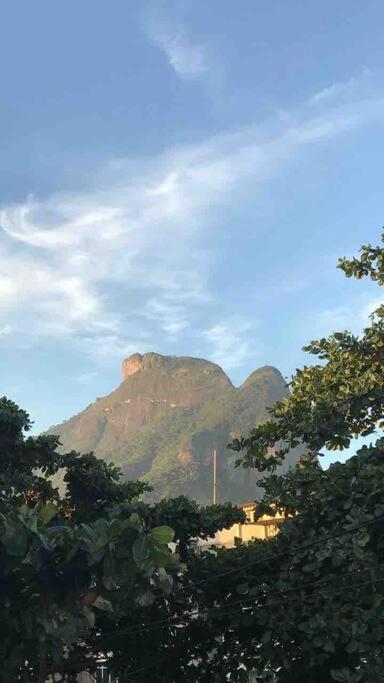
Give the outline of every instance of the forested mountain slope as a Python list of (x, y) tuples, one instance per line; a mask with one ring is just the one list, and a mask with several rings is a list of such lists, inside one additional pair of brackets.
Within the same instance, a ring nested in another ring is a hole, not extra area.
[[(83, 452), (93, 451), (99, 456), (118, 464), (127, 478), (141, 478), (154, 485), (154, 498), (186, 494), (206, 504), (212, 500), (212, 453), (217, 448), (218, 459), (217, 472), (219, 501), (241, 502), (255, 498), (257, 472), (234, 467), (235, 456), (225, 447), (236, 435), (245, 435), (257, 424), (267, 418), (266, 407), (288, 395), (288, 389), (279, 371), (269, 366), (258, 369), (238, 388), (233, 386), (229, 378), (219, 366), (205, 360), (187, 357), (164, 356), (154, 353), (136, 354), (123, 361), (123, 382), (108, 396), (98, 399), (83, 411), (62, 424), (51, 428), (50, 433), (59, 434), (65, 451), (73, 449)], [(285, 467), (297, 461), (299, 455), (297, 451), (288, 454)]]

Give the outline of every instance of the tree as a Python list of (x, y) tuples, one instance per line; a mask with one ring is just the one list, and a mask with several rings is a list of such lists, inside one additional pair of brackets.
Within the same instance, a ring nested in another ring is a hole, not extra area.
[[(363, 447), (344, 464), (336, 462), (325, 472), (318, 463), (323, 447), (338, 449), (346, 448), (354, 436), (373, 434), (377, 426), (382, 427), (384, 392), (384, 309), (380, 306), (359, 338), (343, 331), (313, 342), (307, 348), (320, 362), (296, 372), (291, 383), (291, 397), (271, 408), (271, 419), (254, 430), (249, 437), (233, 442), (232, 449), (239, 452), (239, 466), (256, 467), (267, 474), (263, 482), (265, 495), (258, 507), (258, 513), (281, 511), (288, 516), (278, 536), (268, 542), (258, 541), (229, 550), (217, 548), (200, 555), (189, 554), (187, 571), (169, 601), (168, 617), (148, 623), (144, 631), (121, 632), (119, 646), (121, 654), (132, 638), (140, 637), (148, 658), (147, 642), (150, 637), (160, 654), (135, 669), (122, 657), (116, 662), (123, 681), (158, 681), (198, 683), (230, 681), (238, 683), (248, 681), (251, 670), (255, 680), (276, 683), (328, 683), (335, 681), (354, 683), (378, 683), (383, 677), (384, 661), (384, 439)], [(381, 286), (384, 282), (384, 248), (362, 247), (359, 259), (340, 260), (340, 267), (347, 276), (369, 276)], [(280, 477), (273, 471), (285, 454), (285, 447), (305, 444), (305, 452), (299, 465)]]
[[(148, 621), (168, 614), (171, 590), (184, 580), (178, 555), (170, 552), (169, 545), (173, 540), (185, 561), (189, 556), (189, 545), (196, 536), (208, 537), (218, 529), (242, 519), (242, 512), (229, 505), (205, 509), (183, 497), (151, 506), (138, 501), (138, 496), (149, 488), (145, 483), (122, 481), (119, 469), (90, 454), (81, 455), (74, 452), (63, 455), (58, 452), (58, 438), (50, 436), (26, 437), (31, 425), (28, 415), (11, 401), (2, 397), (0, 405), (0, 653), (2, 664), (0, 679), (8, 683), (13, 680), (45, 681), (49, 673), (59, 672), (71, 675), (85, 669), (93, 671), (100, 653), (109, 653), (112, 665), (122, 659), (116, 634), (129, 627), (144, 629)], [(132, 646), (124, 649), (124, 667), (133, 669), (142, 661), (139, 650)], [(57, 481), (64, 481), (65, 489), (61, 494)], [(175, 531), (168, 525), (172, 521)]]
[[(240, 612), (225, 628), (236, 634), (227, 650), (225, 639), (218, 650), (218, 657), (227, 656), (243, 642), (236, 631), (246, 619), (252, 640), (241, 650), (245, 663), (267, 676), (272, 673), (277, 682), (377, 681), (381, 679), (384, 665), (384, 586), (383, 582), (384, 512), (384, 439), (379, 439), (374, 445), (362, 447), (346, 464), (335, 463), (325, 472), (318, 464), (321, 448), (342, 449), (349, 446), (353, 436), (366, 436), (383, 427), (384, 389), (384, 306), (380, 306), (371, 317), (371, 323), (359, 338), (345, 331), (310, 343), (305, 350), (318, 357), (320, 362), (297, 371), (291, 382), (291, 396), (271, 409), (271, 419), (254, 430), (249, 437), (232, 443), (232, 449), (242, 453), (239, 464), (272, 473), (264, 480), (265, 497), (259, 507), (259, 514), (276, 510), (296, 515), (286, 521), (280, 534), (262, 553), (257, 565), (245, 573), (241, 592), (250, 597), (255, 593), (255, 603)], [(359, 258), (339, 260), (339, 266), (347, 277), (369, 277), (380, 285), (384, 285), (384, 247), (362, 246)], [(279, 446), (282, 441), (290, 447), (302, 442), (308, 449), (299, 466), (282, 477), (273, 473), (275, 467), (284, 457), (286, 449)], [(239, 590), (239, 584), (233, 584), (231, 597)], [(248, 557), (257, 549), (249, 549)]]
[[(322, 448), (338, 450), (348, 447), (352, 437), (371, 435), (383, 418), (384, 388), (384, 305), (378, 308), (371, 317), (371, 323), (358, 338), (347, 331), (336, 332), (329, 337), (312, 342), (303, 349), (318, 357), (321, 362), (297, 371), (290, 384), (291, 396), (283, 401), (275, 404), (271, 411), (271, 419), (258, 427), (247, 438), (235, 441), (232, 445), (234, 451), (245, 451), (241, 461), (242, 466), (271, 470), (279, 460), (285, 456), (285, 450), (278, 447), (283, 440), (289, 447), (303, 441), (308, 448), (308, 457), (315, 460)], [(338, 267), (349, 277), (363, 278), (368, 277), (382, 286), (384, 282), (384, 247), (367, 245), (360, 249), (360, 258), (349, 259), (340, 258)], [(277, 449), (274, 457), (266, 458), (269, 447)]]
[[(200, 671), (196, 681), (221, 680), (239, 681), (246, 680), (245, 670), (257, 670), (261, 680), (272, 680), (279, 683), (328, 683), (332, 681), (380, 681), (384, 664), (384, 567), (383, 560), (384, 538), (384, 440), (374, 446), (364, 447), (345, 464), (335, 463), (326, 471), (312, 464), (293, 471), (278, 479), (273, 476), (266, 481), (269, 502), (283, 510), (291, 510), (296, 499), (299, 514), (286, 520), (278, 536), (267, 542), (259, 541), (230, 551), (223, 549), (199, 559), (194, 569), (199, 581), (214, 575), (219, 579), (208, 582), (202, 593), (196, 595), (203, 628), (218, 642), (209, 659), (204, 650), (204, 640), (200, 640)], [(239, 670), (239, 663), (246, 668)]]
[[(76, 672), (93, 665), (99, 644), (93, 646), (98, 611), (115, 615), (122, 604), (126, 610), (147, 604), (170, 591), (172, 584), (172, 563), (175, 559), (168, 547), (174, 535), (168, 526), (150, 527), (136, 512), (123, 516), (106, 511), (106, 505), (125, 500), (143, 488), (139, 485), (118, 484), (116, 471), (91, 456), (70, 455), (65, 478), (69, 487), (63, 499), (47, 476), (56, 475), (65, 462), (56, 450), (57, 440), (50, 437), (25, 438), (24, 433), (30, 426), (28, 415), (7, 399), (0, 399), (0, 627), (1, 679), (5, 681), (22, 680), (45, 681), (49, 673)], [(90, 472), (81, 502), (78, 495), (78, 482), (84, 482), (85, 471)], [(95, 508), (99, 503), (101, 515), (96, 519)], [(89, 509), (83, 504), (90, 500)]]

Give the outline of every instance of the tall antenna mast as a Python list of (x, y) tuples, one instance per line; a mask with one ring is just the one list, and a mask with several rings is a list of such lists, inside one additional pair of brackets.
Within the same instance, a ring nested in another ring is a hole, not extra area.
[(217, 501), (217, 453), (216, 449), (214, 449), (213, 454), (213, 504), (215, 505)]

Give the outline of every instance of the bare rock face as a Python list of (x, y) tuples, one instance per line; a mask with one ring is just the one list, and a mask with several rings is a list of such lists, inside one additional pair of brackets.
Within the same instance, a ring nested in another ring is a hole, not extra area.
[(134, 353), (123, 361), (122, 366), (122, 375), (124, 381), (129, 377), (140, 370), (144, 368), (144, 359), (142, 354), (138, 353)]

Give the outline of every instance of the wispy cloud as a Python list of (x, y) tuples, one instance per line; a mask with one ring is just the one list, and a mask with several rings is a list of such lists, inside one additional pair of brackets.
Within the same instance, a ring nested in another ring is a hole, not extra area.
[(365, 94), (372, 96), (374, 92), (375, 76), (369, 69), (364, 69), (358, 76), (354, 76), (347, 80), (333, 83), (315, 93), (309, 100), (309, 104), (319, 106), (335, 101), (339, 103), (350, 99), (354, 100), (357, 96), (361, 99)]
[(12, 329), (11, 325), (7, 324), (6, 325), (0, 326), (0, 337), (3, 337), (11, 334), (12, 333)]
[(310, 318), (310, 329), (313, 330), (313, 334), (318, 335), (326, 335), (330, 334), (334, 331), (341, 331), (347, 329), (351, 321), (351, 312), (347, 307), (341, 306), (329, 308), (312, 312)]
[(362, 307), (360, 311), (360, 317), (364, 326), (368, 322), (371, 316), (378, 308), (384, 304), (383, 296), (382, 298), (375, 297), (369, 299)]
[(87, 385), (92, 384), (96, 378), (98, 374), (96, 371), (89, 371), (91, 372), (82, 373), (78, 375), (73, 378), (75, 383), (86, 386)]
[(170, 65), (178, 75), (184, 78), (195, 78), (201, 76), (209, 69), (207, 51), (202, 45), (194, 44), (189, 40), (185, 32), (180, 29), (171, 31), (163, 28), (152, 33), (152, 39), (164, 53)]
[(211, 62), (207, 46), (192, 39), (187, 30), (181, 23), (174, 19), (173, 20), (152, 11), (147, 11), (143, 18), (143, 26), (148, 39), (162, 51), (169, 65), (180, 78), (191, 79), (197, 78), (208, 72), (211, 67)]
[(254, 346), (241, 342), (241, 335), (248, 341), (249, 330), (238, 328), (236, 340), (226, 322), (208, 325), (215, 303), (209, 288), (209, 273), (212, 261), (212, 236), (221, 229), (223, 208), (240, 211), (244, 194), (252, 195), (254, 203), (260, 194), (301, 152), (382, 119), (384, 111), (384, 97), (378, 92), (371, 99), (357, 97), (344, 105), (334, 101), (314, 108), (307, 103), (289, 116), (209, 139), (200, 144), (173, 149), (159, 156), (144, 160), (129, 160), (106, 164), (99, 186), (94, 178), (89, 192), (57, 194), (43, 200), (31, 197), (16, 205), (3, 207), (0, 212), (0, 327), (31, 343), (42, 336), (65, 339), (92, 353), (122, 355), (138, 349), (145, 350), (158, 346), (158, 340), (187, 333), (203, 339), (217, 359), (230, 359), (239, 365)]
[(319, 310), (312, 313), (309, 322), (309, 326), (315, 336), (327, 336), (336, 331), (348, 330), (355, 334), (360, 334), (364, 328), (370, 324), (370, 316), (379, 306), (383, 305), (384, 301), (376, 296), (363, 295), (349, 305)]
[(229, 370), (242, 366), (247, 361), (257, 356), (260, 349), (259, 343), (255, 338), (255, 323), (240, 321), (235, 319), (218, 323), (203, 331), (202, 335), (209, 344), (210, 358), (220, 365)]

